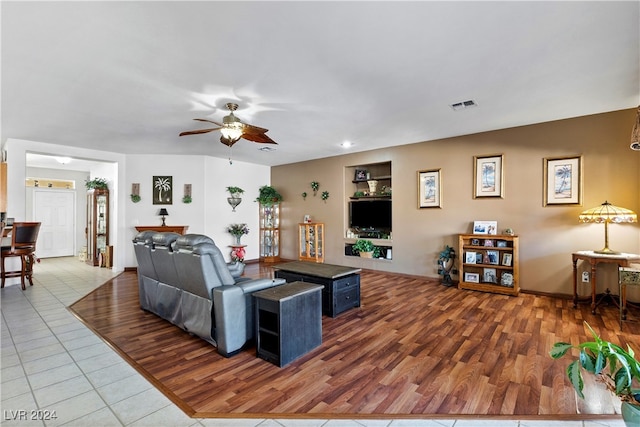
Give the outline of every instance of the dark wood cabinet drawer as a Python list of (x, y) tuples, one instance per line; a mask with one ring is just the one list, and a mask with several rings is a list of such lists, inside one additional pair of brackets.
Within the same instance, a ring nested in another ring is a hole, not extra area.
[(360, 306), (360, 290), (358, 286), (354, 286), (349, 289), (339, 292), (335, 293), (335, 303), (334, 316), (343, 312), (351, 308), (358, 307)]

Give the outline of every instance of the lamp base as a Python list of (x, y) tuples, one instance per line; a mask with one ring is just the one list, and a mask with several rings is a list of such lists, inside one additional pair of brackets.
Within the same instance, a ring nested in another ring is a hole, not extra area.
[(608, 255), (615, 255), (620, 254), (620, 252), (612, 250), (607, 247), (603, 248), (604, 249), (594, 251), (594, 253)]

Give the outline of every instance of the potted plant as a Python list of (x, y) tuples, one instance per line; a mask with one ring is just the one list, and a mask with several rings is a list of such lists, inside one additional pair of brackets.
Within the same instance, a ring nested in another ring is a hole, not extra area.
[(366, 258), (372, 258), (375, 246), (370, 240), (362, 239), (358, 239), (353, 245), (352, 247), (361, 257)]
[(446, 245), (445, 249), (439, 253), (439, 257), (438, 261), (439, 269), (438, 273), (443, 275), (443, 279), (441, 283), (446, 286), (452, 286), (453, 284), (450, 273), (453, 267), (456, 254), (455, 249), (447, 245)]
[(108, 189), (107, 180), (106, 178), (96, 178), (89, 180), (85, 180), (85, 185), (88, 190), (93, 189)]
[(554, 344), (550, 352), (550, 356), (555, 359), (561, 358), (574, 348), (579, 350), (579, 355), (577, 359), (570, 363), (566, 370), (566, 374), (579, 397), (584, 398), (583, 389), (584, 385), (582, 371), (588, 372), (596, 376), (597, 380), (605, 384), (606, 388), (622, 400), (621, 412), (627, 426), (640, 426), (640, 390), (633, 388), (640, 378), (640, 363), (635, 358), (634, 352), (629, 346), (626, 350), (615, 344), (601, 339), (585, 320), (586, 326), (594, 337), (594, 341), (583, 342), (575, 346), (564, 342), (558, 342)]
[(259, 195), (256, 199), (256, 201), (265, 206), (270, 206), (281, 202), (283, 198), (272, 186), (266, 185), (259, 188)]

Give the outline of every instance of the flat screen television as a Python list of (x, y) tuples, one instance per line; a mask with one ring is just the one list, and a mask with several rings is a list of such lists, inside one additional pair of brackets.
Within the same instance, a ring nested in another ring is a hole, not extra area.
[(392, 205), (391, 200), (360, 200), (349, 202), (349, 224), (350, 228), (370, 229), (379, 230), (390, 230), (392, 221)]

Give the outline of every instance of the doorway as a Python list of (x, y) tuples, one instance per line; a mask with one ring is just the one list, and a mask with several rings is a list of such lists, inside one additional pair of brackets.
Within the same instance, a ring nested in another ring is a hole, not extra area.
[(76, 196), (75, 191), (69, 190), (34, 189), (33, 196), (33, 220), (41, 223), (37, 246), (37, 257), (42, 258), (70, 256), (75, 255)]

